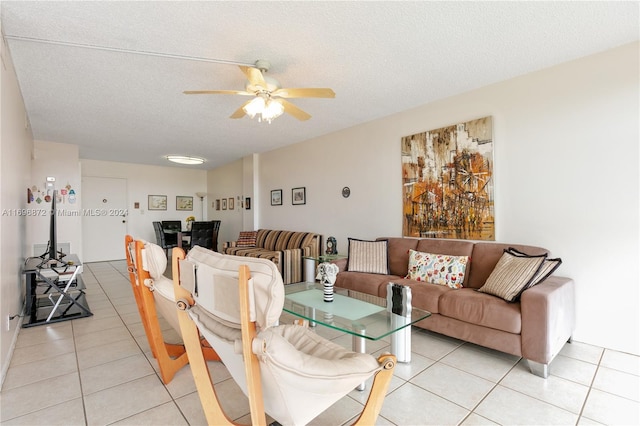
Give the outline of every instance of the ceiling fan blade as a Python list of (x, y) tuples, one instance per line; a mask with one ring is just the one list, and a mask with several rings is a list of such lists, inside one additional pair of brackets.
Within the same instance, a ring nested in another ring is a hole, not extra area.
[(246, 76), (249, 81), (250, 85), (254, 86), (258, 86), (265, 89), (267, 88), (267, 84), (261, 72), (258, 68), (252, 67), (242, 66), (238, 66), (241, 70)]
[(335, 94), (333, 90), (329, 88), (283, 88), (277, 90), (272, 93), (272, 96), (276, 96), (284, 98), (335, 98)]
[(231, 90), (198, 90), (194, 91), (185, 91), (182, 93), (187, 94), (223, 94), (234, 95), (253, 96), (254, 94), (245, 91)]
[(246, 102), (229, 117), (233, 119), (238, 119), (244, 117), (246, 114), (243, 108), (248, 104), (252, 101), (251, 100)]
[(277, 100), (282, 103), (285, 112), (289, 114), (302, 121), (310, 119), (311, 115), (307, 113), (292, 103), (282, 99)]

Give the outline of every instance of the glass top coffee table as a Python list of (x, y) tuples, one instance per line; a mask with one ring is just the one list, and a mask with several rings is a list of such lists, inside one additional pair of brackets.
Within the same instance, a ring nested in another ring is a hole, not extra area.
[[(284, 311), (300, 318), (308, 320), (313, 324), (318, 324), (338, 330), (353, 335), (353, 351), (364, 353), (366, 340), (376, 341), (390, 335), (391, 341), (391, 351), (397, 358), (399, 362), (410, 362), (411, 356), (411, 325), (430, 316), (430, 312), (411, 307), (411, 296), (409, 287), (396, 286), (398, 296), (394, 301), (350, 290), (335, 287), (334, 302), (324, 302), (321, 283), (305, 282), (285, 285), (285, 294)], [(402, 298), (403, 289), (405, 298)]]

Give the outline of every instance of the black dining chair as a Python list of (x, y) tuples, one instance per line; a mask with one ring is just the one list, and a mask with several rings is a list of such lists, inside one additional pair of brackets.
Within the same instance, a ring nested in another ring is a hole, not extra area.
[[(168, 244), (166, 240), (164, 230), (161, 222), (157, 221), (153, 222), (154, 231), (156, 236), (157, 244), (164, 249), (168, 258), (169, 254), (169, 250), (177, 246), (177, 244)], [(177, 233), (176, 236), (177, 239)]]
[(212, 221), (214, 224), (214, 230), (213, 228), (214, 234), (213, 247), (213, 251), (218, 251), (218, 238), (221, 221), (219, 220), (216, 220)]
[(162, 227), (163, 231), (170, 231), (173, 233), (165, 233), (165, 239), (167, 243), (174, 246), (178, 246), (178, 232), (181, 231), (182, 224), (181, 221), (162, 221)]
[(189, 247), (199, 246), (205, 248), (215, 251), (216, 245), (218, 245), (213, 243), (217, 240), (216, 222), (218, 222), (217, 227), (219, 228), (219, 221), (196, 221), (192, 223), (191, 232), (191, 239)]

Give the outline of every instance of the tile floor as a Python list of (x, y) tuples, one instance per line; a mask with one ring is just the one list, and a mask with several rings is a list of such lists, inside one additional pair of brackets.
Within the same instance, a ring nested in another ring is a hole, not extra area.
[[(183, 368), (169, 385), (163, 385), (156, 372), (156, 364), (150, 353), (130, 287), (124, 261), (86, 264), (83, 276), (86, 285), (92, 317), (21, 330), (9, 370), (0, 393), (1, 425), (202, 425), (206, 423), (189, 367)], [(566, 345), (552, 365), (552, 374), (546, 381), (530, 374), (523, 362), (516, 357), (414, 328), (412, 363), (398, 365), (378, 421), (379, 425), (471, 425), (488, 424), (511, 425), (625, 425), (640, 424), (640, 357), (575, 342)], [(249, 423), (247, 400), (223, 366), (211, 361), (212, 376), (229, 415), (240, 422)], [(359, 412), (368, 392), (353, 391), (313, 421), (312, 425), (335, 425), (350, 424)], [(317, 332), (346, 346), (351, 344), (351, 337), (319, 326)], [(367, 343), (372, 354), (387, 350), (388, 342)]]

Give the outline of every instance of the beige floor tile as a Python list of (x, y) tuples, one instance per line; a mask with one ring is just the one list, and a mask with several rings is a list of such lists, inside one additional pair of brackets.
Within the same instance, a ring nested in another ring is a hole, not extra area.
[(416, 385), (441, 397), (457, 404), (471, 411), (492, 389), (496, 384), (492, 382), (441, 363), (437, 363), (424, 371), (412, 379), (411, 383)]
[(341, 425), (358, 416), (361, 412), (363, 408), (363, 405), (349, 397), (341, 399), (332, 405), (308, 423), (309, 426)]
[(166, 425), (177, 426), (188, 425), (186, 420), (178, 408), (176, 404), (172, 401), (150, 409), (141, 413), (129, 417), (120, 421), (113, 423), (113, 425), (122, 426), (151, 426)]
[(612, 350), (606, 349), (602, 358), (601, 365), (609, 368), (618, 370), (638, 376), (640, 376), (640, 356), (620, 352)]
[(30, 346), (56, 340), (73, 338), (73, 334), (71, 322), (60, 322), (51, 324), (35, 326), (21, 329), (19, 334), (19, 338), (16, 343), (16, 348)]
[(147, 359), (143, 354), (137, 354), (129, 357), (94, 366), (80, 371), (83, 395), (88, 395), (102, 390), (111, 387), (125, 383), (150, 375), (155, 375), (154, 371)]
[(461, 424), (461, 426), (483, 426), (494, 425), (498, 426), (498, 424), (491, 421), (485, 418), (474, 413), (471, 413)]
[(3, 391), (5, 390), (27, 385), (47, 379), (69, 374), (77, 371), (77, 364), (75, 351), (53, 357), (15, 366), (8, 371), (2, 387)]
[(573, 341), (573, 343), (565, 344), (559, 354), (569, 357), (596, 364), (600, 361), (604, 351), (602, 348), (578, 342)]
[(84, 319), (84, 321), (78, 321), (73, 324), (74, 336), (77, 337), (88, 334), (98, 333), (109, 329), (122, 327), (123, 323), (121, 319), (117, 316), (111, 316), (113, 317), (102, 318), (92, 317)]
[(90, 368), (95, 366), (141, 353), (140, 348), (133, 339), (125, 339), (109, 344), (91, 347), (83, 350), (78, 351), (77, 356), (80, 370)]
[(412, 334), (412, 353), (421, 355), (432, 360), (439, 360), (457, 349), (461, 345), (453, 339), (442, 338), (433, 333), (418, 332)]
[(572, 413), (579, 414), (581, 411), (589, 391), (590, 387), (552, 375), (545, 379), (531, 373), (525, 361), (521, 361), (500, 383), (500, 385), (556, 406)]
[(36, 425), (59, 426), (85, 426), (85, 420), (83, 402), (80, 397), (75, 399), (44, 408), (26, 415), (2, 422), (2, 426), (32, 426)]
[(1, 395), (0, 406), (0, 421), (4, 421), (35, 412), (49, 407), (53, 407), (64, 402), (80, 398), (81, 394), (79, 377), (77, 372), (43, 380), (13, 389), (7, 389), (3, 387)]
[(640, 424), (640, 403), (602, 391), (593, 388), (590, 392), (582, 414), (586, 418), (603, 424), (612, 425), (636, 425)]
[(110, 424), (166, 403), (171, 400), (170, 396), (155, 374), (144, 377), (84, 396), (87, 421), (89, 426)]
[(176, 399), (176, 403), (183, 414), (186, 418), (189, 425), (193, 426), (197, 425), (202, 426), (208, 425), (206, 419), (198, 394), (195, 392)]
[[(397, 363), (393, 375), (405, 380), (409, 380), (419, 374), (427, 368), (437, 362), (429, 358), (424, 357), (420, 355), (413, 353), (411, 358), (411, 362), (407, 363)], [(376, 356), (381, 355), (380, 351), (376, 353)]]
[(11, 361), (11, 367), (36, 361), (54, 358), (60, 355), (74, 352), (75, 348), (73, 338), (67, 338), (29, 346), (24, 346), (15, 349)]
[(562, 355), (558, 355), (552, 362), (550, 366), (550, 374), (554, 376), (563, 378), (589, 387), (593, 381), (598, 365)]
[(410, 383), (407, 383), (390, 394), (386, 398), (380, 414), (385, 418), (397, 425), (454, 425), (460, 423), (467, 415), (469, 411), (458, 405), (452, 403), (436, 395)]
[(446, 364), (496, 383), (509, 372), (518, 361), (518, 357), (470, 344), (465, 344), (441, 359), (441, 362)]
[(592, 388), (600, 390), (638, 402), (640, 402), (640, 376), (631, 374), (601, 366), (599, 367)]
[(93, 347), (100, 346), (123, 340), (133, 339), (127, 328), (123, 325), (118, 327), (105, 330), (99, 332), (80, 335), (75, 337), (76, 347), (79, 352), (80, 351)]
[(498, 386), (483, 400), (474, 412), (479, 415), (499, 424), (510, 425), (569, 425), (577, 423), (578, 415), (513, 390)]

